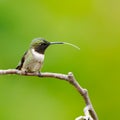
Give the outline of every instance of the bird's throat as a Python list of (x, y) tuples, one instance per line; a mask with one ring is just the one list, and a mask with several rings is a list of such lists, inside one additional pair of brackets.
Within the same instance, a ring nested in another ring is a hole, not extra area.
[(42, 54), (38, 52), (33, 49), (32, 50), (32, 54), (35, 60), (42, 63), (44, 60), (44, 54)]
[(44, 53), (45, 50), (40, 46), (36, 46), (34, 49), (35, 51), (41, 54), (45, 54)]

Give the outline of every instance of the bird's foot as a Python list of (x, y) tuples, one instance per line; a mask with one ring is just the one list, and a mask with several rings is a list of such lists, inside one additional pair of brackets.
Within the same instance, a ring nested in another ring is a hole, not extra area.
[(21, 70), (21, 74), (23, 75), (27, 75), (28, 72), (26, 71)]
[(40, 70), (38, 73), (38, 77), (41, 77), (42, 76)]

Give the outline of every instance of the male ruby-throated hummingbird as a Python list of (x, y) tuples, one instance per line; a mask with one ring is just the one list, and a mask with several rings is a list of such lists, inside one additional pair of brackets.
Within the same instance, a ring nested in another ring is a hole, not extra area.
[(27, 52), (26, 51), (22, 58), (19, 64), (19, 65), (15, 68), (24, 72), (38, 72), (39, 74), (39, 70), (40, 71), (43, 64), (44, 58), (44, 54), (47, 47), (54, 44), (65, 44), (62, 42), (49, 42), (42, 38), (38, 38), (34, 39), (31, 43), (30, 47)]
[(79, 47), (73, 44), (72, 44), (65, 42), (49, 42), (42, 38), (38, 38), (34, 39), (31, 43), (29, 48), (28, 51), (26, 51), (21, 60), (19, 64), (19, 65), (15, 68), (24, 72), (31, 72), (35, 73), (34, 72), (36, 73), (37, 71), (39, 74), (44, 61), (44, 54), (47, 47), (54, 44), (67, 44), (72, 46), (78, 49), (80, 49)]

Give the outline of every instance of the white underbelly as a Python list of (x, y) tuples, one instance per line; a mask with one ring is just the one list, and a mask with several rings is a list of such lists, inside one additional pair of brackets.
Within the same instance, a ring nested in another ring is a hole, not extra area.
[(43, 63), (44, 62), (39, 62), (35, 60), (32, 60), (27, 63), (23, 64), (22, 70), (28, 72), (39, 72), (41, 70)]
[(22, 69), (23, 71), (30, 72), (37, 72), (41, 70), (43, 64), (44, 58), (44, 54), (41, 54), (37, 53), (33, 48), (31, 51), (31, 54), (32, 52), (31, 57), (27, 58), (24, 63)]
[(42, 67), (42, 63), (38, 62), (34, 62), (30, 65), (29, 66), (30, 71), (31, 71), (35, 72), (40, 70)]

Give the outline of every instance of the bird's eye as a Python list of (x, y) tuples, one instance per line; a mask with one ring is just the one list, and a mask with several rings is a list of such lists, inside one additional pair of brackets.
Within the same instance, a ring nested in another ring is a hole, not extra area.
[(44, 46), (47, 44), (43, 43)]

